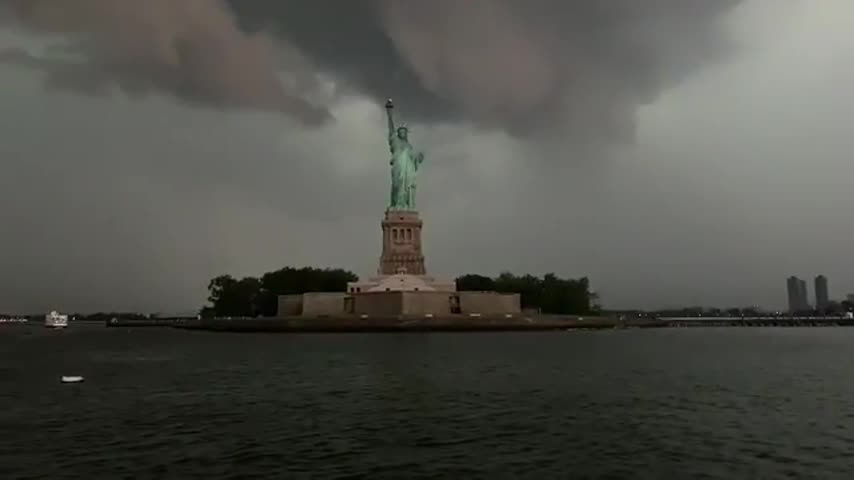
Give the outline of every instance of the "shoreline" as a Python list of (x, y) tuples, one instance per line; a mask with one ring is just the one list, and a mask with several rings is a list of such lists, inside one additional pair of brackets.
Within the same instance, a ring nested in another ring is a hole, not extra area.
[(107, 321), (103, 325), (112, 328), (120, 327), (131, 328), (155, 327), (217, 332), (278, 333), (324, 333), (439, 332), (499, 332), (624, 329), (645, 328), (754, 328), (762, 327), (803, 328), (854, 327), (854, 319), (831, 317), (816, 318), (790, 317), (696, 319), (684, 318), (621, 318), (608, 316), (516, 315), (467, 315), (453, 314), (438, 316), (369, 316), (347, 315), (325, 316), (290, 316), (270, 318), (235, 318), (199, 319), (195, 318), (119, 319)]
[(207, 319), (176, 322), (172, 327), (182, 329), (221, 332), (241, 332), (300, 333), (419, 332), (457, 332), (544, 331), (584, 329), (591, 330), (666, 327), (666, 322), (645, 320), (621, 321), (616, 318), (608, 317), (516, 316), (482, 316), (448, 315), (435, 317), (413, 316), (363, 317), (357, 316), (313, 317), (287, 317), (260, 319)]
[[(467, 315), (454, 314), (438, 316), (370, 316), (347, 315), (325, 316), (291, 316), (271, 318), (231, 318), (201, 319), (190, 317), (179, 317), (140, 319), (118, 318), (105, 321), (92, 321), (80, 320), (69, 323), (68, 328), (72, 329), (76, 326), (91, 328), (170, 328), (201, 331), (243, 333), (334, 333), (453, 332), (502, 332), (596, 330), (649, 328), (683, 329), (688, 328), (809, 328), (854, 327), (854, 319), (838, 317), (819, 317), (705, 318), (701, 319), (685, 318), (621, 318), (614, 316), (509, 315)], [(42, 322), (3, 323), (0, 328), (7, 329), (16, 327), (35, 328), (45, 328)]]

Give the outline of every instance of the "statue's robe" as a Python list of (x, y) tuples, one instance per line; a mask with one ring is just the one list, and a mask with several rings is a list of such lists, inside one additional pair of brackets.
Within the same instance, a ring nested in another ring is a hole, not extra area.
[(416, 173), (423, 156), (415, 152), (409, 141), (401, 139), (395, 135), (389, 139), (390, 149), (392, 154), (391, 165), (391, 181), (392, 185), (391, 192), (390, 207), (395, 209), (410, 210), (415, 209)]

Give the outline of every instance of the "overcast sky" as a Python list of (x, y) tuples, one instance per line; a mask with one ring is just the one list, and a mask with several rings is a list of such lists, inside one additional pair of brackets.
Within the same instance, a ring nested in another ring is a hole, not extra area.
[(512, 271), (589, 277), (607, 307), (786, 305), (785, 277), (828, 275), (833, 298), (854, 291), (851, 240), (854, 236), (854, 136), (850, 127), (854, 109), (854, 4), (849, 0), (558, 0), (437, 2), (362, 0), (353, 2), (244, 0), (238, 2), (150, 0), (0, 0), (0, 176), (2, 236), (0, 255), (0, 311), (192, 310), (205, 302), (207, 281), (216, 274), (255, 275), (287, 265), (340, 266), (365, 276), (375, 273), (380, 249), (379, 223), (388, 198), (388, 155), (382, 106), (385, 96), (394, 96), (399, 117), (411, 126), (411, 141), (427, 155), (418, 180), (427, 269), (436, 276)]

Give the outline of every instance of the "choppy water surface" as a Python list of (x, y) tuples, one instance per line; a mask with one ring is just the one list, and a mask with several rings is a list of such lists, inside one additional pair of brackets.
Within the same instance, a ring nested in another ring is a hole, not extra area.
[[(0, 478), (236, 478), (642, 478), (657, 479), (854, 478), (854, 329), (698, 329), (592, 332), (481, 334), (282, 335), (221, 334), (160, 329), (113, 329), (77, 325), (65, 331), (48, 331), (38, 327), (1, 326), (0, 343)], [(85, 375), (85, 383), (71, 386), (58, 383), (62, 374)]]

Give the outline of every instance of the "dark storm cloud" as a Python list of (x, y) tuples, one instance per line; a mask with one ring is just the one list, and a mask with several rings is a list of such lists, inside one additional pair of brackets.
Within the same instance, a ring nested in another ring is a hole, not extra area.
[(530, 134), (536, 131), (574, 132), (579, 139), (611, 141), (633, 138), (635, 107), (653, 100), (659, 93), (723, 51), (715, 20), (740, 0), (470, 0), (372, 0), (343, 2), (332, 0), (231, 0), (231, 5), (244, 27), (275, 30), (325, 70), (380, 101), (389, 96), (402, 99), (407, 110), (426, 120), (467, 118), (481, 125), (502, 127), (513, 133)]
[(35, 32), (65, 36), (65, 43), (47, 53), (37, 54), (22, 50), (6, 50), (0, 54), (0, 61), (31, 67), (47, 72), (47, 85), (91, 93), (109, 92), (113, 85), (132, 95), (167, 93), (189, 102), (225, 108), (245, 108), (282, 111), (308, 123), (320, 123), (328, 117), (327, 111), (307, 101), (306, 67), (295, 52), (287, 52), (292, 79), (287, 85), (279, 78), (278, 67), (283, 47), (264, 34), (247, 35), (238, 28), (230, 11), (220, 0), (0, 0), (7, 12), (12, 12), (21, 25)]
[[(1, 59), (47, 70), (49, 85), (96, 93), (116, 84), (129, 93), (167, 92), (185, 100), (221, 106), (282, 110), (312, 123), (325, 119), (328, 113), (307, 100), (317, 84), (313, 74), (319, 70), (337, 78), (341, 90), (368, 94), (379, 102), (390, 96), (399, 99), (413, 119), (425, 121), (464, 120), (524, 135), (555, 131), (592, 144), (633, 139), (635, 110), (722, 51), (716, 28), (717, 17), (740, 0), (468, 0), (351, 0), (181, 0), (0, 0), (13, 7), (23, 24), (37, 31), (68, 34), (77, 60), (9, 51)], [(277, 42), (266, 35), (270, 30), (278, 36)], [(282, 83), (278, 73), (290, 76)]]

